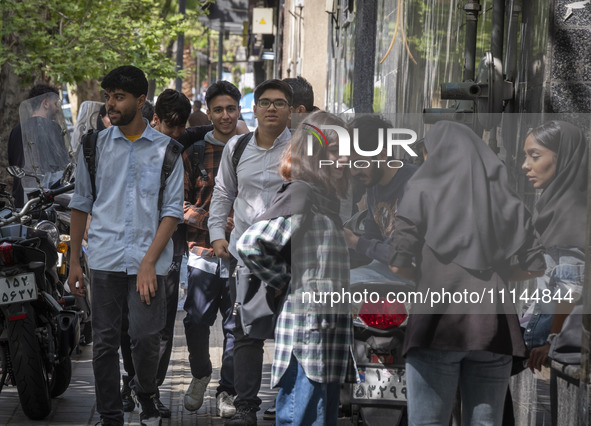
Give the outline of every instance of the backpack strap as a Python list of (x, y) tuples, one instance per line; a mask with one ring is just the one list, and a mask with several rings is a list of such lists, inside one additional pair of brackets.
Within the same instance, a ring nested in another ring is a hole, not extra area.
[(166, 181), (172, 172), (178, 158), (182, 151), (183, 147), (180, 143), (176, 141), (171, 138), (167, 146), (163, 163), (161, 173), (160, 186), (158, 198), (158, 208), (159, 212), (162, 208), (164, 190), (166, 186)]
[(84, 157), (86, 162), (90, 177), (93, 200), (95, 202), (97, 197), (96, 188), (96, 148), (99, 131), (97, 130), (91, 129), (82, 136), (81, 143), (82, 144)]
[(249, 133), (242, 135), (237, 142), (234, 149), (232, 157), (232, 163), (235, 175), (237, 176), (237, 167), (239, 163), (241, 157), (248, 143), (252, 138), (254, 134), (253, 132), (249, 132)]
[(193, 144), (192, 148), (191, 163), (192, 168), (191, 171), (191, 181), (197, 180), (196, 179), (195, 173), (199, 168), (199, 172), (203, 181), (208, 181), (209, 177), (207, 172), (203, 164), (205, 149), (206, 140), (199, 140)]

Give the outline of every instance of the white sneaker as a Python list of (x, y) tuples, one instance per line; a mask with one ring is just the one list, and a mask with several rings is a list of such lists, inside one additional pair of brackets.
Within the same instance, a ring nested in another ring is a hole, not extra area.
[(211, 378), (211, 375), (199, 379), (193, 378), (185, 394), (184, 399), (184, 405), (187, 410), (191, 411), (195, 411), (199, 409), (203, 404), (204, 394), (209, 383)]
[(224, 418), (229, 418), (233, 417), (236, 412), (236, 409), (233, 404), (234, 398), (225, 391), (224, 391), (217, 395), (216, 399), (217, 413), (218, 416)]

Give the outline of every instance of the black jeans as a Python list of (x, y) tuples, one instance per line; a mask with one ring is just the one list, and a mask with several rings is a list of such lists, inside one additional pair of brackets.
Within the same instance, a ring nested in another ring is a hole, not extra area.
[[(174, 329), (177, 309), (182, 255), (174, 257), (168, 274), (164, 282), (166, 301), (166, 323), (160, 334), (161, 338), (160, 342), (159, 357), (159, 361), (157, 375), (157, 385), (160, 386), (164, 382), (170, 360), (174, 336)], [(125, 305), (122, 323), (121, 336), (121, 351), (124, 369), (131, 380), (135, 375), (135, 371), (132, 360), (130, 340), (128, 332), (129, 321), (127, 308)]]
[(258, 409), (261, 403), (258, 393), (261, 387), (263, 358), (264, 350), (263, 351), (264, 340), (251, 338), (244, 335), (240, 323), (238, 314), (236, 317), (236, 326), (234, 330), (234, 385), (237, 396), (234, 402), (235, 408), (246, 407)]
[[(257, 412), (262, 401), (257, 395), (261, 387), (263, 359), (264, 352), (263, 348), (264, 344), (264, 340), (251, 338), (244, 335), (241, 325), (241, 321), (238, 313), (235, 317), (234, 342), (234, 387), (237, 395), (234, 401), (235, 408), (255, 408)], [(230, 284), (232, 299), (234, 303), (236, 299), (236, 284), (234, 274), (237, 262), (233, 260), (230, 274)]]
[(165, 325), (166, 303), (164, 295), (164, 277), (158, 276), (158, 289), (149, 306), (141, 301), (136, 286), (137, 277), (118, 272), (108, 272), (91, 270), (92, 287), (91, 292), (93, 319), (93, 367), (95, 379), (95, 390), (97, 402), (97, 410), (102, 417), (123, 422), (123, 408), (119, 390), (120, 376), (118, 348), (120, 344), (120, 333), (124, 306), (129, 306), (129, 333), (131, 340), (133, 364), (138, 373), (129, 385), (139, 394), (153, 394), (157, 391), (156, 376), (158, 367), (160, 332)]

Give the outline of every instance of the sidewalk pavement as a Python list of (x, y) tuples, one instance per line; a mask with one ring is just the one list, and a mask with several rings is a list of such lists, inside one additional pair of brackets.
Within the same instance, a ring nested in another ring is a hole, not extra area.
[[(53, 400), (53, 409), (49, 416), (41, 421), (34, 421), (27, 418), (21, 410), (16, 387), (6, 386), (0, 395), (0, 425), (22, 426), (37, 425), (94, 425), (101, 420), (96, 410), (92, 364), (92, 345), (81, 348), (81, 353), (72, 355), (72, 379), (69, 387), (64, 394)], [(220, 317), (211, 330), (210, 339), (210, 353), (214, 371), (206, 393), (203, 406), (196, 412), (189, 412), (183, 408), (183, 395), (191, 380), (191, 376), (183, 325), (184, 311), (178, 311), (176, 321), (173, 351), (167, 376), (160, 390), (162, 402), (171, 408), (172, 414), (171, 419), (163, 419), (162, 426), (183, 425), (223, 425), (224, 420), (216, 416), (216, 404), (215, 393), (219, 378), (219, 371), (221, 364), (223, 340)], [(273, 421), (262, 420), (263, 411), (272, 406), (277, 390), (269, 388), (273, 348), (273, 341), (266, 341), (262, 384), (259, 396), (263, 401), (258, 416), (258, 424), (262, 426), (274, 425)], [(136, 411), (125, 414), (125, 425), (139, 426), (139, 412), (136, 406)]]

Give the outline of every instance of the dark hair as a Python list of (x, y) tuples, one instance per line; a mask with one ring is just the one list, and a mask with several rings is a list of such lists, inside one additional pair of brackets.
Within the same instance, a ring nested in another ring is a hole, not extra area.
[(555, 153), (558, 153), (560, 140), (560, 133), (561, 129), (559, 123), (555, 121), (551, 121), (533, 129), (528, 135), (533, 137), (537, 143), (549, 149)]
[[(319, 160), (327, 159), (328, 146), (317, 143), (312, 143), (312, 155), (308, 155), (308, 137), (311, 126), (334, 125), (350, 130), (346, 123), (334, 115), (323, 111), (311, 113), (297, 128), (293, 134), (289, 148), (285, 150), (280, 163), (279, 170), (282, 177), (287, 180), (300, 180), (312, 183), (324, 189), (327, 194), (336, 194), (340, 198), (346, 198), (348, 191), (348, 168), (342, 179), (335, 181), (331, 177), (328, 167), (319, 168)], [(332, 130), (324, 130), (323, 132), (329, 143), (338, 137), (336, 132)]]
[(265, 81), (261, 83), (255, 88), (254, 93), (254, 101), (256, 105), (260, 97), (266, 90), (278, 90), (282, 92), (285, 96), (289, 105), (293, 105), (293, 91), (290, 85), (284, 81), (276, 79), (271, 79)]
[(210, 85), (206, 92), (205, 96), (205, 100), (208, 107), (212, 99), (217, 96), (224, 95), (228, 95), (238, 103), (240, 104), (241, 94), (238, 88), (234, 85), (228, 81), (220, 80)]
[(375, 150), (378, 145), (378, 140), (379, 130), (382, 128), (384, 140), (386, 137), (386, 133), (387, 129), (392, 128), (392, 123), (376, 114), (370, 114), (366, 115), (362, 115), (355, 118), (350, 124), (351, 129), (358, 129), (358, 138), (359, 148), (364, 151), (368, 151)]
[(202, 107), (202, 102), (199, 100), (195, 100), (193, 104), (193, 107), (199, 109)]
[(155, 113), (158, 117), (160, 121), (164, 121), (169, 126), (185, 126), (188, 119), (191, 113), (191, 104), (187, 97), (181, 92), (171, 89), (165, 89), (158, 97), (155, 108)]
[(103, 79), (100, 86), (106, 91), (121, 90), (130, 93), (137, 98), (143, 95), (147, 95), (148, 89), (148, 82), (144, 73), (141, 69), (130, 65), (116, 68), (108, 73)]
[(289, 84), (292, 89), (293, 93), (293, 106), (296, 107), (303, 105), (307, 112), (312, 112), (314, 108), (314, 94), (313, 89), (311, 85), (305, 78), (299, 76), (295, 78), (286, 78), (282, 80)]
[[(28, 94), (28, 99), (32, 99), (31, 103), (32, 110), (35, 111), (41, 106), (42, 101), (46, 99), (53, 94), (57, 95), (59, 98), (59, 90), (52, 86), (45, 84), (37, 84), (31, 88)], [(45, 94), (47, 96), (41, 96)]]
[(146, 100), (142, 108), (142, 116), (147, 119), (149, 123), (152, 122), (154, 115), (155, 110), (154, 106), (152, 102), (148, 100)]

